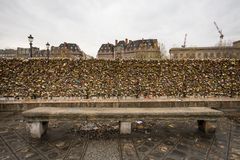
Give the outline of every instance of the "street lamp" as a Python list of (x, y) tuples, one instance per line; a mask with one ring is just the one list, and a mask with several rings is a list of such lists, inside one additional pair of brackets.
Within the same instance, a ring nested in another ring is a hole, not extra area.
[(34, 37), (32, 37), (31, 33), (29, 37), (28, 35), (28, 39), (30, 44), (30, 57), (32, 57), (32, 44)]
[(47, 51), (47, 58), (49, 58), (49, 51), (50, 45), (47, 41), (46, 45)]

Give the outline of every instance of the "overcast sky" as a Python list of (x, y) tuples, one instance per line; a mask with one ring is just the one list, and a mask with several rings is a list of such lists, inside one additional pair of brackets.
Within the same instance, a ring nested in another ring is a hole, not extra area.
[(34, 37), (34, 46), (44, 49), (47, 41), (52, 45), (57, 46), (63, 42), (68, 42), (77, 43), (81, 49), (90, 55), (96, 56), (98, 50), (102, 43), (114, 43), (115, 39), (123, 39), (127, 38), (133, 40), (145, 38), (155, 38), (166, 46), (167, 50), (173, 47), (178, 47), (183, 44), (184, 34), (188, 33), (187, 42), (187, 46), (211, 46), (216, 44), (219, 40), (219, 35), (213, 23), (215, 20), (223, 32), (225, 41), (231, 41), (240, 40), (240, 0), (0, 0), (0, 48), (6, 48), (29, 47), (27, 36), (31, 33)]

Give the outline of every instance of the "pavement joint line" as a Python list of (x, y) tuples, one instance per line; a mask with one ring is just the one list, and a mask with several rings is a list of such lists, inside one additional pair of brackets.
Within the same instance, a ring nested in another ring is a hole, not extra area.
[(70, 144), (67, 152), (63, 158), (63, 160), (69, 159), (68, 158), (68, 157), (72, 149), (72, 147), (75, 143), (76, 145), (76, 141), (74, 144), (74, 139), (70, 141), (72, 142)]
[(5, 145), (6, 146), (7, 146), (9, 150), (12, 154), (17, 160), (20, 160), (14, 152), (13, 150), (7, 143), (1, 135), (0, 134), (0, 138)]
[(18, 136), (24, 140), (31, 148), (44, 158), (48, 160), (49, 160), (48, 157), (47, 157), (44, 155), (37, 149), (31, 144), (27, 142), (27, 140), (17, 132), (16, 131), (15, 129), (14, 131), (17, 135)]
[(135, 144), (134, 146), (133, 138), (131, 138), (131, 141), (133, 145), (135, 152), (139, 160), (140, 160), (140, 157), (137, 150)]
[(55, 145), (48, 141), (46, 141), (47, 144), (53, 148), (59, 150), (59, 148), (55, 146)]
[[(138, 160), (140, 160), (140, 158), (138, 154), (137, 149), (135, 147), (132, 137), (124, 137), (124, 140), (126, 140), (127, 138), (128, 142), (132, 143), (133, 148), (134, 152), (136, 155)], [(122, 152), (123, 152), (122, 145), (123, 144), (124, 146), (124, 142), (121, 141), (121, 136), (119, 139), (119, 145), (121, 156), (123, 155)], [(124, 160), (122, 156), (120, 159), (123, 160)]]
[(88, 137), (89, 139), (88, 135), (85, 141), (83, 141), (84, 143), (83, 149), (83, 153), (81, 157), (80, 156), (80, 160), (84, 160), (84, 156), (85, 157), (88, 146), (89, 142), (89, 141)]
[(171, 149), (167, 152), (169, 153), (167, 153), (163, 156), (163, 160), (164, 159), (168, 156), (171, 151), (173, 151), (173, 148), (174, 150), (179, 143), (180, 143), (183, 138), (183, 136), (181, 136), (181, 138), (180, 136), (176, 142), (172, 148), (171, 146)]
[[(144, 141), (140, 143), (139, 146), (143, 145), (145, 141)], [(137, 138), (138, 138), (138, 137), (137, 136)]]
[(123, 160), (123, 157), (121, 148), (121, 144), (120, 139), (118, 134), (117, 139), (118, 145), (118, 149), (120, 156), (120, 160)]
[(227, 160), (229, 159), (230, 151), (231, 142), (230, 141), (232, 138), (232, 122), (233, 121), (229, 120), (229, 127), (228, 138), (227, 151), (226, 156)]
[[(148, 155), (152, 153), (165, 139), (166, 138), (169, 136), (167, 134), (166, 136), (162, 138), (152, 150), (153, 151), (150, 151)], [(142, 159), (146, 158), (147, 154), (146, 156)]]
[[(5, 149), (7, 147), (7, 151), (12, 155), (14, 156), (12, 153), (11, 149), (6, 145), (2, 138), (1, 137), (0, 135), (0, 140), (3, 144)], [(15, 158), (16, 158), (16, 157), (15, 156)]]
[(216, 140), (216, 138), (215, 133), (212, 138), (212, 140), (208, 149), (206, 153), (206, 158), (204, 159), (208, 160), (210, 158), (208, 158), (211, 151), (213, 145)]
[[(160, 140), (157, 144), (148, 154), (148, 155), (144, 156), (143, 159), (147, 157), (145, 156), (147, 156), (152, 153), (156, 147), (158, 147), (160, 143), (164, 141), (164, 138), (168, 137), (167, 136), (166, 134), (166, 136)], [(134, 147), (136, 151), (137, 156), (138, 154), (139, 160), (140, 158), (140, 157), (137, 150), (136, 146), (133, 142)], [(146, 142), (144, 141), (140, 143), (139, 146), (141, 146)]]
[(121, 138), (119, 136), (118, 142), (119, 148), (118, 146), (120, 153), (120, 160), (124, 160), (123, 157), (123, 152), (122, 154), (123, 151), (121, 145)]
[[(162, 159), (164, 159), (168, 156), (171, 151), (173, 151), (173, 149), (175, 149), (177, 145), (181, 142), (184, 137), (182, 136), (180, 136), (177, 140), (173, 147), (171, 147), (171, 149), (164, 155)], [(195, 125), (193, 124), (189, 126), (193, 127)], [(186, 124), (185, 123), (185, 125), (186, 125)]]

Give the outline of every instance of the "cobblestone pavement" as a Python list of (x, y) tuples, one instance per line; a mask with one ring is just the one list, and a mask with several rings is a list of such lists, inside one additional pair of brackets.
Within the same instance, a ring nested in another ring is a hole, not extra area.
[(103, 126), (95, 125), (91, 126), (94, 130), (83, 129), (83, 123), (72, 122), (50, 121), (48, 133), (40, 140), (31, 138), (29, 134), (25, 128), (25, 124), (20, 113), (6, 112), (0, 112), (0, 160), (28, 159), (33, 160), (56, 159), (71, 160), (78, 159), (93, 160), (97, 159), (110, 160), (119, 160), (123, 159), (130, 160), (153, 160), (157, 159), (170, 160), (194, 160), (213, 159), (219, 160), (223, 159), (240, 160), (240, 120), (230, 120), (226, 118), (218, 120), (218, 127), (215, 134), (206, 135), (198, 131), (196, 122), (192, 121), (187, 122), (169, 121), (148, 122), (144, 124), (139, 124), (135, 123), (132, 135), (123, 136), (119, 135), (117, 125), (110, 127), (107, 125)]

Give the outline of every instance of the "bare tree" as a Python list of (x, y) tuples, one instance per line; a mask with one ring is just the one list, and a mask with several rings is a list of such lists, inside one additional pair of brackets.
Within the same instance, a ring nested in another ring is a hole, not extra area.
[(160, 58), (163, 59), (168, 59), (169, 57), (169, 56), (166, 49), (165, 45), (163, 43), (159, 43), (160, 51)]

